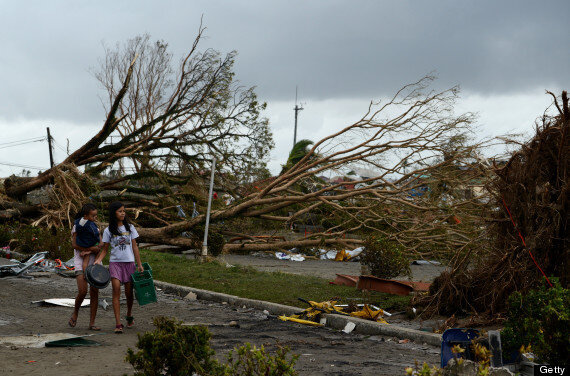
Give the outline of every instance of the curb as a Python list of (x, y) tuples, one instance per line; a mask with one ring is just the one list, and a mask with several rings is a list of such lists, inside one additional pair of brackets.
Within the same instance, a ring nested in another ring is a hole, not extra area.
[[(344, 329), (347, 323), (351, 322), (355, 324), (354, 332), (367, 335), (382, 335), (394, 337), (401, 339), (409, 339), (416, 342), (425, 343), (438, 347), (441, 346), (441, 335), (393, 325), (387, 325), (354, 317), (350, 317), (333, 314), (326, 314), (326, 326), (337, 329)], [(173, 284), (155, 280), (154, 284), (165, 292), (183, 297), (192, 292), (196, 295), (198, 299), (219, 302), (225, 302), (231, 305), (240, 306), (244, 306), (261, 310), (266, 310), (273, 315), (289, 315), (297, 313), (301, 310), (300, 308), (264, 301), (245, 298), (232, 295)]]

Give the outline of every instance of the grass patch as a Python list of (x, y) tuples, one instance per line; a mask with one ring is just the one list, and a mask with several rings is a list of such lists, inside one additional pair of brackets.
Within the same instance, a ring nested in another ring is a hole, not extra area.
[(335, 297), (344, 303), (352, 301), (370, 303), (387, 310), (398, 311), (404, 310), (410, 303), (411, 296), (400, 296), (376, 292), (370, 292), (364, 293), (353, 287), (331, 285), (328, 280), (318, 277), (306, 276), (277, 272), (262, 272), (250, 267), (235, 266), (229, 268), (217, 262), (202, 263), (172, 255), (145, 250), (141, 250), (141, 255), (143, 262), (147, 262), (151, 265), (154, 278), (166, 282), (234, 295), (242, 297), (273, 302), (293, 306), (307, 308), (306, 304), (299, 301), (298, 297), (318, 302), (328, 300)]

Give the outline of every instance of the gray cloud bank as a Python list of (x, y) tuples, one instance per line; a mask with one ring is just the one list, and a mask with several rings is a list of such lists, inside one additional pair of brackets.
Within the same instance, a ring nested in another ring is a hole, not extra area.
[(570, 81), (567, 17), (570, 12), (570, 2), (564, 0), (544, 2), (530, 1), (345, 1), (322, 0), (318, 1), (123, 1), (55, 1), (1, 1), (0, 24), (3, 51), (0, 55), (0, 118), (59, 119), (81, 123), (101, 120), (105, 115), (97, 96), (100, 92), (97, 83), (88, 71), (103, 54), (102, 41), (112, 44), (145, 32), (169, 42), (178, 57), (190, 47), (203, 13), (208, 37), (202, 45), (226, 52), (236, 49), (239, 53), (236, 65), (237, 78), (247, 85), (257, 85), (261, 100), (280, 101), (292, 99), (296, 83), (300, 86), (302, 98), (317, 100), (336, 98), (375, 98), (392, 93), (399, 87), (432, 71), (438, 72), (440, 86), (461, 85), (464, 90), (484, 95), (514, 93), (537, 88), (567, 88)]

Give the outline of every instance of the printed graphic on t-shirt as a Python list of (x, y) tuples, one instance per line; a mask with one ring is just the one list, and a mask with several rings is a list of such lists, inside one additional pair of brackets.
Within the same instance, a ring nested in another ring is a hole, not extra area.
[(119, 251), (125, 251), (130, 243), (131, 242), (130, 237), (130, 232), (122, 232), (121, 235), (117, 236), (118, 235), (113, 235), (112, 240), (112, 247)]

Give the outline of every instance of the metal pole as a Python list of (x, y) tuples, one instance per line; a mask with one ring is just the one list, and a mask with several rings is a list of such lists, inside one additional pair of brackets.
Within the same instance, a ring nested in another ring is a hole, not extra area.
[(298, 113), (299, 109), (297, 105), (296, 104), (294, 109), (295, 111), (295, 117), (294, 134), (294, 141), (293, 145), (294, 147), (296, 143), (297, 129), (297, 125)]
[(209, 225), (211, 206), (212, 197), (214, 180), (215, 165), (216, 161), (214, 156), (212, 160), (211, 176), (210, 181), (208, 201), (207, 211), (206, 216), (206, 220), (204, 238), (202, 248), (202, 254), (201, 252), (202, 261), (205, 261), (207, 254), (207, 241)]
[(298, 87), (296, 85), (296, 94), (294, 112), (295, 110), (295, 116), (294, 135), (294, 139), (293, 148), (296, 144), (297, 130), (298, 112), (304, 109), (303, 108), (303, 107), (297, 105), (297, 91)]
[(52, 148), (52, 140), (49, 127), (47, 127), (47, 135), (49, 151), (50, 163), (50, 165), (53, 169), (54, 165), (53, 155)]

